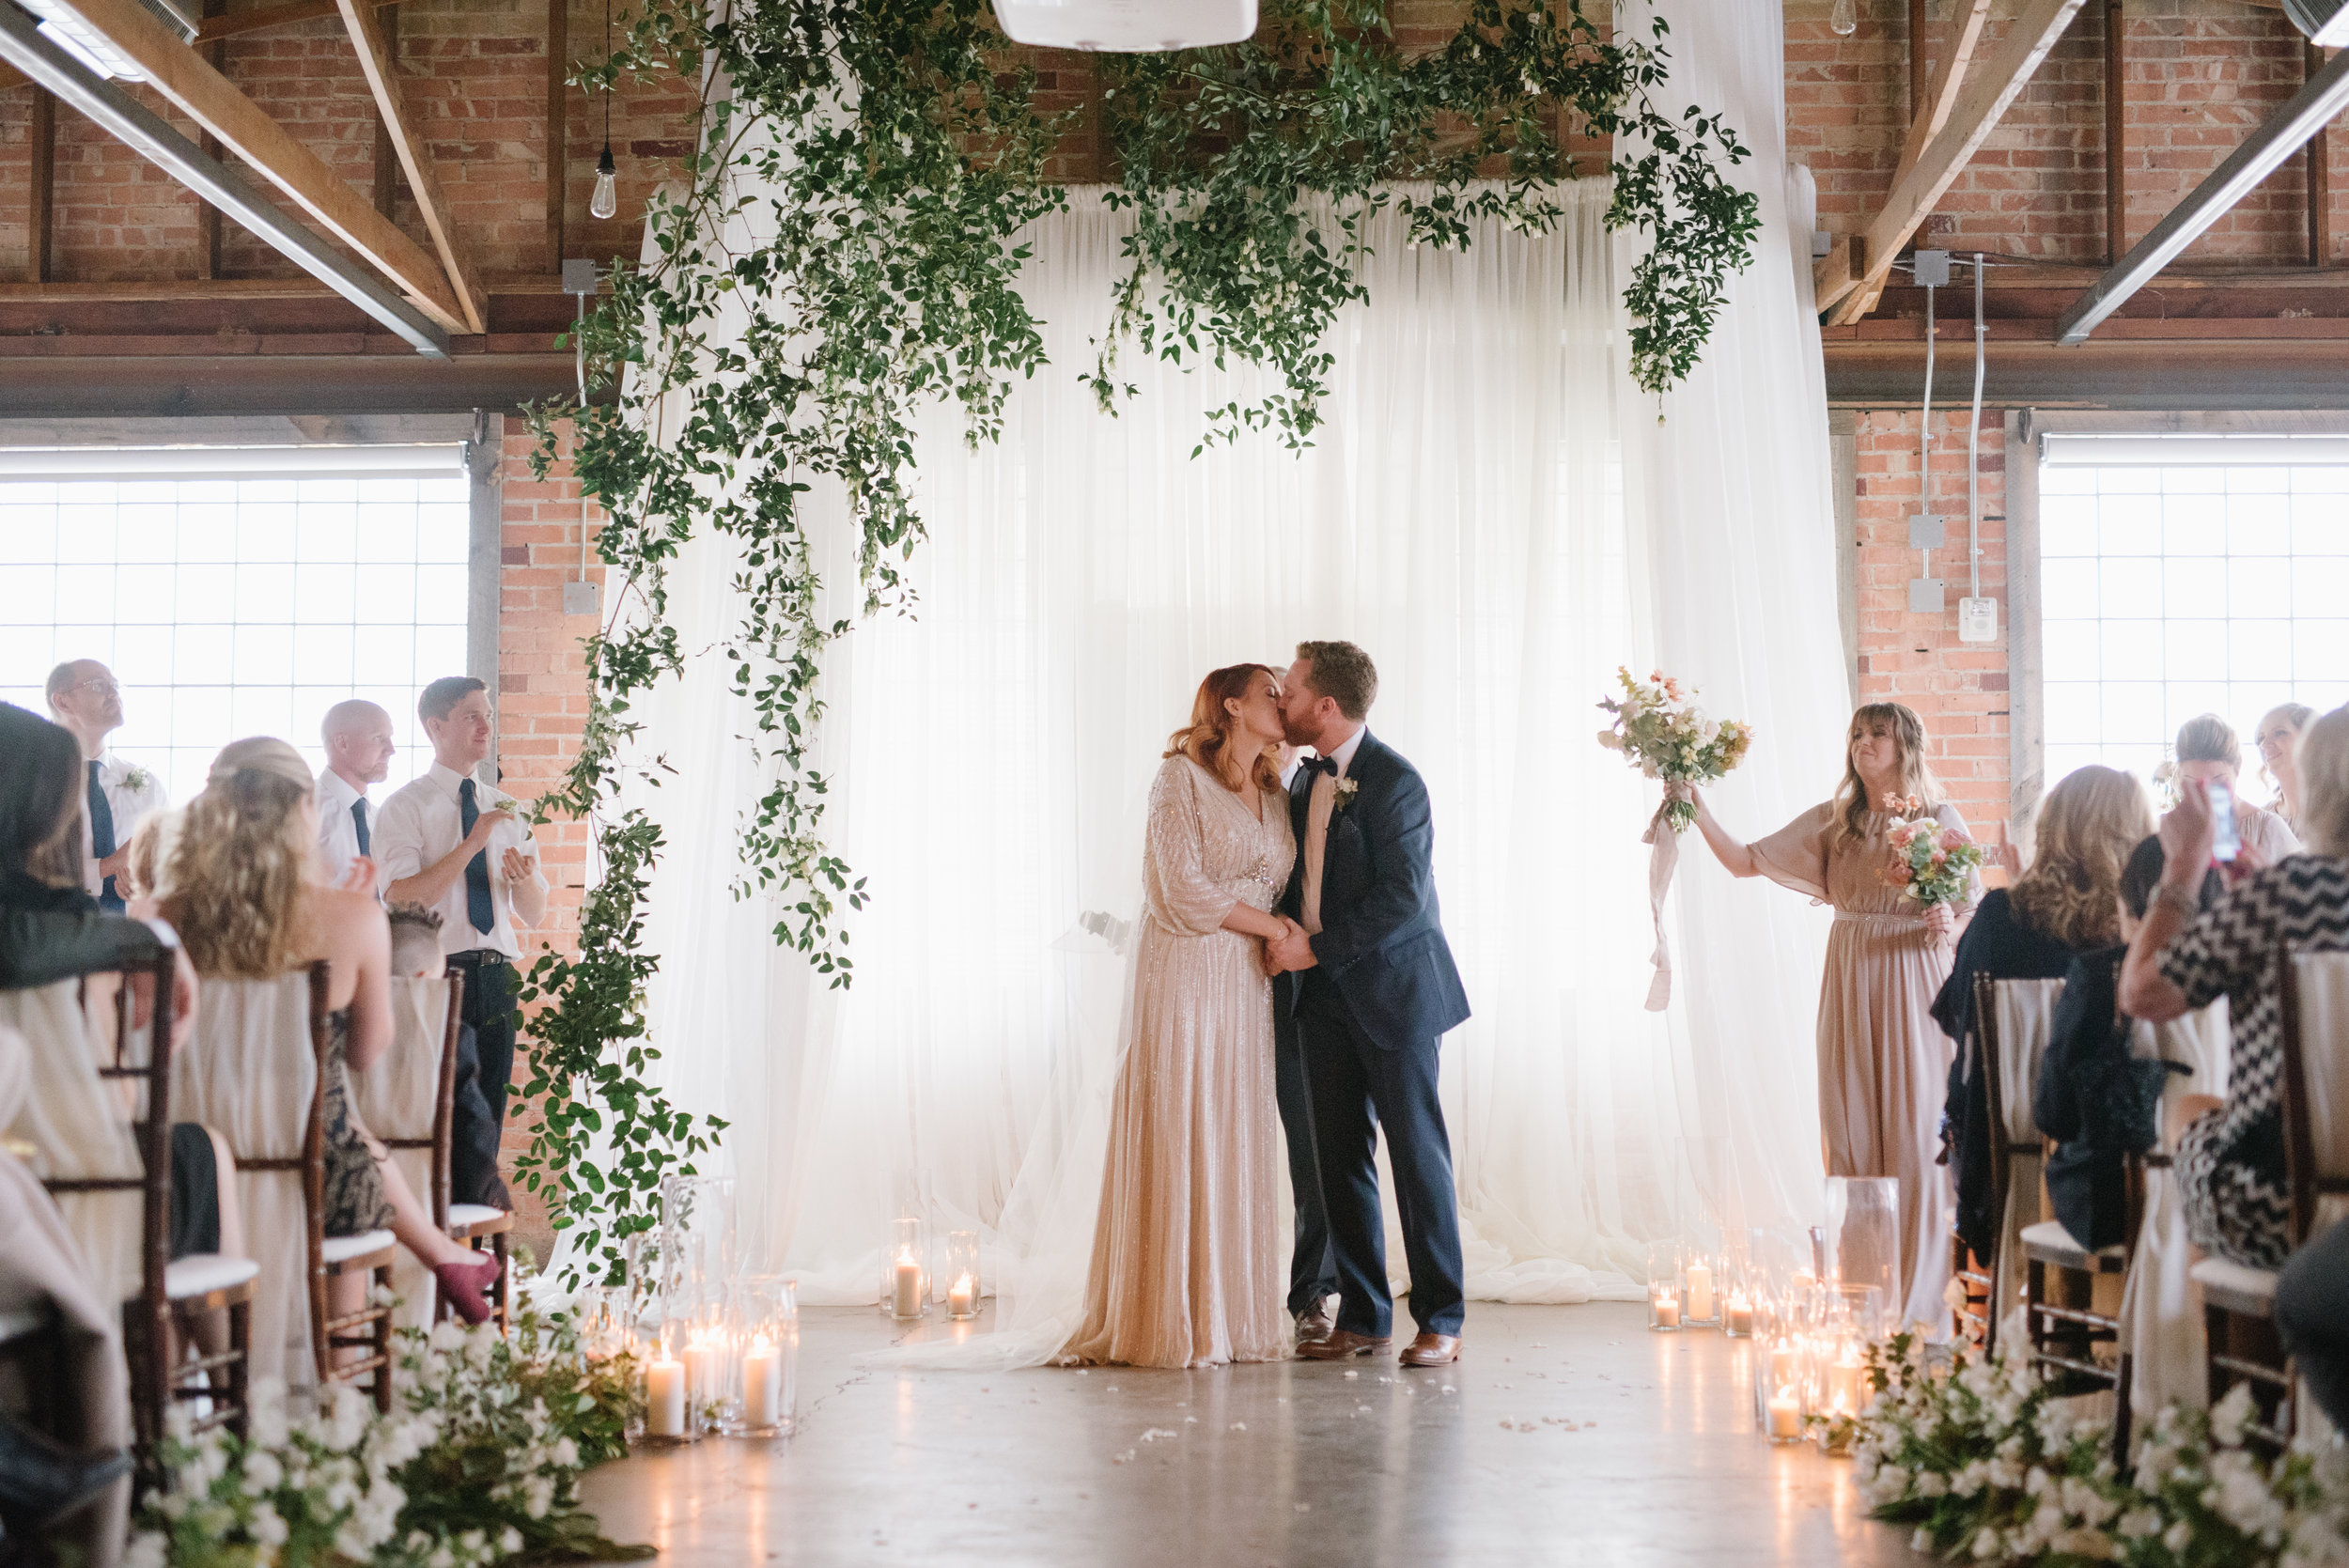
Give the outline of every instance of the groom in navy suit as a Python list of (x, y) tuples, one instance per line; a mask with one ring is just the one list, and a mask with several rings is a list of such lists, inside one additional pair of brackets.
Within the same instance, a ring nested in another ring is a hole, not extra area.
[(1407, 1366), (1439, 1366), (1457, 1359), (1464, 1312), (1464, 1274), (1449, 1141), (1437, 1092), (1440, 1036), (1470, 1016), (1464, 990), (1441, 927), (1432, 876), (1432, 815), (1425, 784), (1409, 763), (1368, 733), (1363, 722), (1377, 691), (1375, 666), (1361, 648), (1346, 642), (1304, 642), (1283, 683), (1283, 714), (1287, 740), (1317, 753), (1294, 776), (1290, 803), (1299, 861), (1279, 908), (1299, 928), (1268, 948), (1268, 964), (1285, 976), (1274, 1002), (1292, 1010), (1301, 1041), (1318, 1167), (1342, 1297), (1335, 1329), (1299, 1347), (1303, 1358), (1331, 1360), (1385, 1350), (1392, 1343), (1392, 1315), (1375, 1151), (1380, 1127), (1387, 1137), (1410, 1279), (1410, 1308), (1420, 1332), (1399, 1358)]

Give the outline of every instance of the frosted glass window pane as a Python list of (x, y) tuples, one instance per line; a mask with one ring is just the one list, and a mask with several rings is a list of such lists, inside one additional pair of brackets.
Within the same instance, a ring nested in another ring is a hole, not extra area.
[(2042, 568), (2043, 600), (2046, 619), (2092, 618), (2098, 613), (2098, 564), (2094, 559), (2044, 561)]
[(2269, 498), (2235, 498), (2231, 505), (2229, 519), (2229, 552), (2234, 556), (2280, 555), (2290, 552), (2290, 518), (2285, 506)]
[(0, 564), (32, 563), (50, 564), (55, 560), (55, 515), (54, 506), (0, 504)]
[(2224, 557), (2171, 555), (2163, 561), (2164, 584), (2163, 613), (2167, 618), (2223, 618), (2227, 613), (2228, 560)]
[(244, 563), (290, 562), (296, 559), (299, 512), (294, 505), (281, 504), (240, 504), (237, 532), (238, 559)]
[(351, 503), (309, 502), (303, 505), (299, 512), (298, 557), (304, 562), (350, 563), (355, 558), (357, 544), (357, 506)]
[(117, 615), (124, 620), (139, 619), (168, 623), (173, 612), (178, 569), (167, 565), (125, 565), (116, 569), (115, 589)]
[(241, 624), (234, 628), (234, 659), (230, 676), (241, 688), (247, 683), (288, 682), (292, 668), (293, 635), (291, 627)]
[(362, 626), (354, 629), (354, 667), (362, 680), (387, 684), (406, 691), (401, 700), (381, 704), (396, 716), (404, 710), (412, 713), (415, 700), (415, 689), (438, 675), (454, 672), (432, 670), (420, 675), (414, 654), (415, 632), (408, 626)]
[(2042, 469), (2040, 480), (2040, 491), (2043, 501), (2049, 496), (2090, 494), (2097, 493), (2101, 470), (2084, 466), (2060, 466)]
[(2107, 556), (2156, 555), (2163, 551), (2162, 505), (2158, 498), (2107, 498), (2102, 502), (2099, 536), (2102, 552)]
[(289, 565), (247, 564), (237, 567), (235, 618), (241, 623), (267, 622), (288, 623), (294, 619), (294, 567)]
[(2227, 489), (2231, 494), (2280, 494), (2289, 490), (2291, 471), (2281, 467), (2245, 464), (2226, 467), (2221, 471), (2227, 475)]
[(2293, 563), (2293, 612), (2295, 616), (2326, 616), (2349, 612), (2349, 554), (2321, 557), (2299, 557)]
[(2047, 682), (2043, 689), (2046, 716), (2046, 732), (2051, 754), (2059, 737), (2063, 743), (2092, 743), (2102, 739), (2102, 716), (2098, 685), (2091, 682)]
[[(0, 625), (0, 668), (31, 675), (36, 681), (45, 678), (48, 670), (57, 661), (54, 654), (54, 635), (52, 626), (43, 624), (33, 627)], [(11, 698), (22, 706), (31, 706), (35, 712), (40, 712), (37, 688), (27, 688), (28, 704), (25, 697)]]
[(2041, 507), (2041, 551), (2043, 558), (2096, 554), (2099, 542), (2099, 503), (2092, 496), (2043, 497)]
[(302, 626), (293, 630), (293, 675), (302, 684), (347, 687), (353, 677), (353, 629), (349, 624), (334, 626)]
[(2107, 681), (2102, 685), (2103, 739), (2107, 742), (2158, 742), (2163, 736), (2163, 688), (2155, 681)]
[(2338, 553), (2349, 550), (2349, 494), (2315, 494), (2295, 493), (2291, 505), (2293, 548), (2296, 553)]
[(420, 505), (417, 517), (418, 532), (415, 558), (419, 561), (461, 564), (467, 560), (470, 549), (470, 505), (461, 493), (455, 502)]
[(171, 671), (173, 666), (174, 634), (170, 625), (122, 625), (116, 629), (115, 656), (124, 669), (158, 675)]
[(2170, 555), (2219, 555), (2227, 550), (2227, 520), (2224, 503), (2214, 498), (2169, 498), (2164, 505), (2164, 550)]
[(2291, 486), (2294, 494), (2349, 494), (2349, 468), (2328, 465), (2294, 468), (2291, 472)]
[(178, 571), (177, 615), (180, 624), (231, 623), (235, 617), (236, 568), (225, 566), (193, 566), (182, 564)]
[(2164, 673), (2164, 623), (2157, 620), (2107, 620), (2101, 623), (2101, 678), (2108, 680), (2157, 680)]
[[(415, 630), (415, 658), (417, 670), (445, 674), (462, 673), (465, 667), (466, 629), (463, 626), (446, 627), (418, 626)], [(437, 678), (428, 675), (425, 679)]]
[(176, 504), (165, 502), (121, 506), (117, 515), (117, 559), (127, 562), (168, 563), (176, 556), (178, 522)]
[(115, 571), (111, 565), (61, 565), (57, 567), (55, 583), (60, 619), (78, 622), (111, 621), (115, 612)]
[[(173, 690), (173, 735), (175, 746), (185, 746), (202, 737), (218, 737), (212, 750), (241, 737), (231, 729), (230, 706), (231, 688), (225, 684), (197, 686), (180, 685)], [(193, 778), (179, 781), (173, 792), (177, 800), (202, 788), (203, 779), (200, 769)]]
[(35, 623), (45, 628), (55, 622), (55, 567), (46, 564), (10, 567), (6, 574), (7, 592), (0, 594), (0, 625)]
[(462, 565), (420, 565), (415, 567), (414, 618), (420, 623), (462, 626), (468, 615), (468, 568)]
[(2221, 681), (2229, 678), (2227, 625), (2226, 621), (2167, 622), (2165, 629), (2165, 672), (2171, 681)]
[(2293, 600), (2292, 562), (2286, 557), (2233, 558), (2227, 586), (2227, 608), (2231, 618), (2279, 616), (2291, 614)]
[(2120, 557), (2108, 554), (2100, 562), (2101, 613), (2107, 616), (2160, 614), (2162, 605), (2162, 563), (2156, 558)]
[(354, 617), (354, 567), (347, 563), (302, 565), (293, 572), (292, 619), (303, 624), (337, 623), (348, 626)]
[(416, 608), (415, 583), (417, 567), (408, 564), (366, 566), (359, 569), (355, 596), (355, 619), (362, 624), (399, 623), (405, 625), (414, 622)]
[(2161, 492), (2163, 470), (2156, 468), (2110, 467), (2098, 470), (2098, 489), (2103, 494), (2155, 496)]
[(2046, 749), (2046, 778), (2050, 787), (2063, 777), (2080, 767), (2097, 764), (2102, 761), (2102, 750), (2094, 745), (2062, 744), (2049, 743)]
[(228, 562), (237, 559), (238, 518), (236, 505), (183, 501), (179, 507), (178, 530), (178, 558), (182, 562)]
[(174, 629), (175, 660), (179, 678), (206, 682), (226, 682), (233, 662), (235, 629), (230, 624), (204, 625), (193, 624), (183, 620)]
[(416, 556), (417, 530), (413, 505), (387, 505), (362, 500), (357, 509), (358, 542), (357, 558), (363, 561), (414, 563)]
[(241, 686), (231, 690), (230, 726), (238, 737), (267, 735), (287, 737), (292, 729), (292, 689), (285, 686)]
[(2043, 626), (2041, 640), (2045, 680), (2095, 680), (2100, 673), (2098, 623), (2049, 620)]
[(2232, 681), (2289, 680), (2292, 675), (2292, 623), (2284, 620), (2237, 620), (2231, 623), (2229, 672)]
[[(2349, 680), (2349, 619), (2296, 620), (2293, 623), (2295, 680)], [(2349, 601), (2335, 606), (2349, 612)]]

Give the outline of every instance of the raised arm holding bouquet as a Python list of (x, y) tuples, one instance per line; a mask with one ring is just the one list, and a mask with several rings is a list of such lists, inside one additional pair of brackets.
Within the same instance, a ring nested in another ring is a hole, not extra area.
[(1615, 716), (1614, 724), (1597, 735), (1600, 745), (1618, 752), (1645, 776), (1665, 782), (1666, 794), (1641, 842), (1652, 845), (1649, 893), (1657, 942), (1651, 957), (1654, 972), (1645, 1009), (1659, 1012), (1668, 1005), (1671, 986), (1670, 956), (1660, 909), (1677, 862), (1677, 836), (1696, 819), (1697, 808), (1686, 787), (1720, 779), (1738, 765), (1751, 743), (1751, 728), (1739, 721), (1711, 721), (1692, 702), (1693, 689), (1685, 694), (1677, 679), (1657, 671), (1642, 684), (1619, 666), (1618, 678), (1625, 694), (1621, 700), (1604, 699), (1597, 706)]
[(1951, 970), (1954, 919), (1979, 897), (1974, 871), (1983, 855), (1924, 763), (1925, 733), (1915, 712), (1896, 703), (1860, 706), (1849, 725), (1844, 776), (1834, 796), (1763, 840), (1745, 844), (1720, 826), (1692, 784), (1675, 786), (1719, 861), (1736, 877), (1762, 876), (1833, 907), (1817, 1024), (1820, 1112), (1827, 1174), (1900, 1179), (1904, 1310), (1909, 1320), (1937, 1326), (1944, 1321), (1951, 1204), (1947, 1182), (1936, 1165), (1951, 1043), (1930, 1015), (1932, 1003)]

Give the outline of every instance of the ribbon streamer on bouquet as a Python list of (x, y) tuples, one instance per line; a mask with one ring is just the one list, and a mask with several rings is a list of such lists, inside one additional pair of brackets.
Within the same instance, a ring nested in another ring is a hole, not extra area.
[(1676, 867), (1678, 837), (1667, 818), (1672, 802), (1669, 790), (1640, 842), (1653, 846), (1648, 883), (1657, 941), (1651, 959), (1655, 970), (1644, 1007), (1646, 1011), (1660, 1012), (1668, 1008), (1672, 988), (1672, 969), (1662, 907)]

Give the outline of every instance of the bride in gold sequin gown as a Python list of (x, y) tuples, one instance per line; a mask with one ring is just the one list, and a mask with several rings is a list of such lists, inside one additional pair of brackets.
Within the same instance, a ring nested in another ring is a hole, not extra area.
[(1144, 848), (1144, 891), (1129, 1048), (1119, 1073), (1081, 1327), (1063, 1350), (1063, 1360), (1184, 1368), (1287, 1358), (1292, 1329), (1284, 1306), (1288, 1239), (1276, 1206), (1285, 1159), (1275, 1103), (1271, 986), (1262, 960), (1264, 939), (1281, 935), (1287, 923), (1268, 912), (1287, 878), (1296, 850), (1274, 758), (1281, 737), (1278, 676), (1263, 665), (1238, 665), (1212, 673), (1200, 687), (1190, 725), (1175, 733), (1151, 792)]

